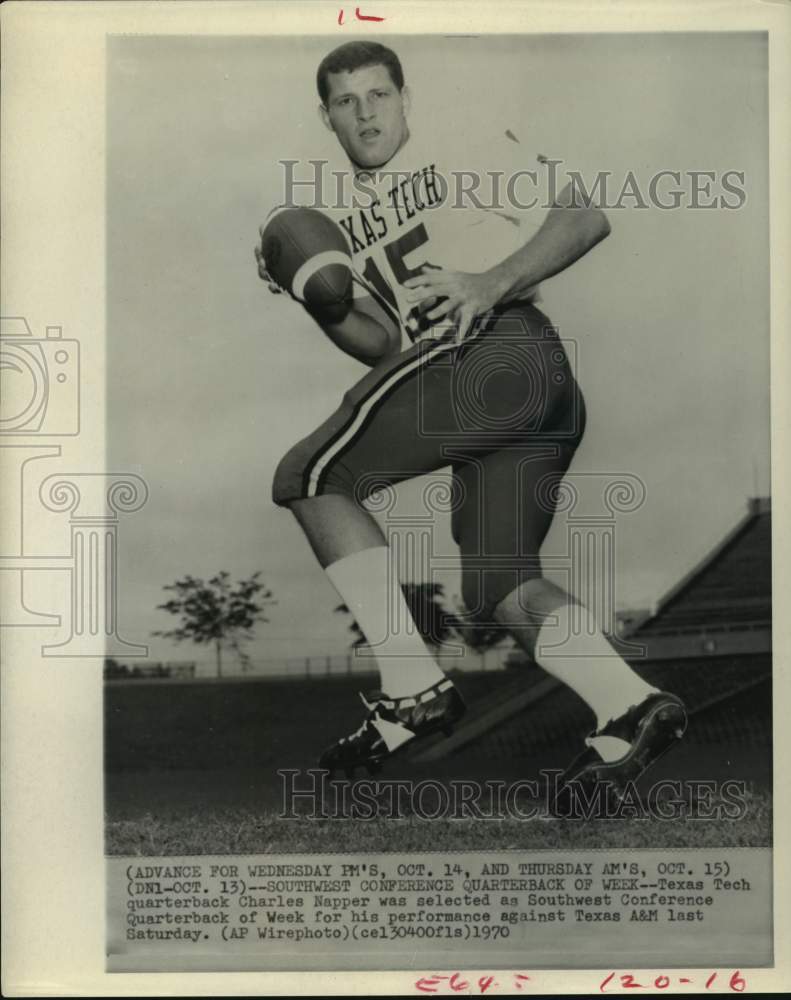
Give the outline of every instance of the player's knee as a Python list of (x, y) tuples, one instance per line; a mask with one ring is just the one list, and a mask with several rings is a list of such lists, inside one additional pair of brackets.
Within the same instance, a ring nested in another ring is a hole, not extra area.
[(495, 608), (505, 594), (506, 585), (500, 578), (504, 574), (477, 568), (471, 569), (465, 569), (462, 574), (462, 598), (468, 614), (480, 622), (489, 622), (493, 620)]
[(465, 569), (462, 574), (462, 598), (468, 613), (481, 621), (495, 621), (495, 611), (504, 599), (516, 591), (523, 591), (532, 586), (540, 586), (542, 578), (540, 562), (537, 558), (518, 569), (489, 569), (478, 567)]
[(274, 503), (280, 506), (287, 506), (291, 501), (303, 498), (308, 495), (305, 485), (306, 464), (300, 455), (299, 444), (289, 450), (278, 463), (272, 483), (272, 498)]
[(280, 506), (287, 506), (293, 501), (327, 493), (341, 493), (354, 496), (354, 478), (342, 463), (335, 462), (330, 468), (323, 468), (316, 459), (315, 448), (311, 447), (311, 442), (307, 439), (292, 447), (282, 458), (276, 469), (272, 486), (272, 498), (274, 503)]

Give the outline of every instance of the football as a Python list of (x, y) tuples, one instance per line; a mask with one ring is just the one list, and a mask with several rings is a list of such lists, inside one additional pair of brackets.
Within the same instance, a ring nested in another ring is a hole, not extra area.
[(350, 306), (352, 295), (352, 280), (351, 259), (346, 238), (340, 227), (326, 215), (315, 209), (300, 207), (288, 207), (274, 210), (266, 223), (262, 235), (261, 250), (268, 273), (278, 285), (311, 310), (338, 320)]

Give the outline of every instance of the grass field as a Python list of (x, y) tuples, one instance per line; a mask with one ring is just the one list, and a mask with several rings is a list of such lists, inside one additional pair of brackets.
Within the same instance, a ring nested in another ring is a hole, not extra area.
[(675, 819), (671, 821), (654, 818), (600, 819), (585, 821), (537, 818), (532, 820), (422, 819), (413, 816), (402, 819), (279, 819), (275, 812), (258, 812), (248, 809), (209, 809), (191, 813), (147, 813), (135, 818), (107, 822), (106, 845), (108, 855), (276, 854), (350, 852), (368, 853), (433, 851), (622, 848), (684, 848), (766, 846), (771, 845), (771, 800), (768, 791), (750, 790), (747, 795), (745, 816), (737, 820)]
[[(317, 751), (338, 733), (352, 730), (361, 721), (356, 689), (365, 689), (365, 678), (352, 677), (314, 681), (168, 685), (134, 684), (106, 689), (106, 848), (108, 855), (249, 854), (595, 848), (767, 846), (771, 844), (771, 718), (768, 686), (693, 717), (684, 742), (650, 771), (652, 780), (742, 780), (748, 790), (741, 819), (632, 818), (579, 821), (556, 819), (425, 819), (412, 815), (397, 819), (282, 819), (280, 767), (304, 771), (315, 766)], [(553, 708), (544, 704), (457, 753), (432, 762), (387, 763), (382, 778), (449, 783), (465, 780), (514, 782), (565, 766), (585, 732), (586, 718), (565, 695)], [(470, 705), (509, 679), (506, 673), (461, 676), (457, 681)], [(722, 663), (714, 669), (683, 675), (710, 693), (729, 683)], [(293, 724), (298, 708), (300, 725)]]

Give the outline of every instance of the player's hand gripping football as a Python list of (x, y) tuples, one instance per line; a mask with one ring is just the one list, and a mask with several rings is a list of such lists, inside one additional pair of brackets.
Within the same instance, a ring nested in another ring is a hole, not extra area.
[(457, 324), (459, 340), (463, 340), (469, 332), (477, 316), (487, 312), (499, 301), (499, 295), (493, 278), (485, 272), (479, 274), (435, 268), (424, 268), (423, 272), (404, 281), (404, 287), (408, 289), (407, 301), (418, 306), (431, 299), (441, 300), (424, 314), (429, 321), (436, 322), (446, 318)]
[[(283, 290), (274, 280), (267, 270), (263, 254), (261, 241), (255, 246), (254, 251), (258, 270), (258, 274), (261, 279), (265, 281), (270, 292), (274, 294), (282, 294)], [(259, 230), (262, 239), (265, 226), (260, 225)]]

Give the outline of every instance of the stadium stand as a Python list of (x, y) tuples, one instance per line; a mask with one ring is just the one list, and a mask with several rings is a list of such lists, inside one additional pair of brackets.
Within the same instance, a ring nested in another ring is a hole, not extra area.
[[(655, 640), (663, 636), (689, 633), (700, 635), (721, 632), (757, 631), (766, 633), (764, 640), (769, 640), (771, 629), (771, 506), (768, 498), (756, 498), (749, 501), (746, 515), (710, 554), (661, 598), (653, 615), (637, 627), (631, 634), (640, 641), (647, 641), (656, 652), (662, 647)], [(716, 648), (723, 649), (729, 645), (724, 635)]]

